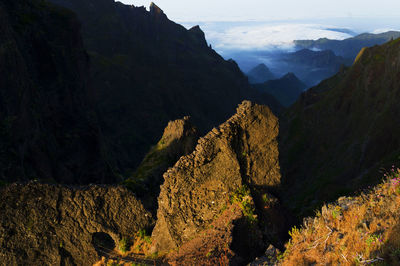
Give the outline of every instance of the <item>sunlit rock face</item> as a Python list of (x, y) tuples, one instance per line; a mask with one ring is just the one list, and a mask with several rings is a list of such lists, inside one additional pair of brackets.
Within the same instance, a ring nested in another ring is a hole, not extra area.
[[(194, 237), (212, 223), (228, 203), (230, 194), (244, 186), (250, 187), (252, 197), (256, 198), (267, 190), (280, 185), (280, 171), (278, 157), (278, 145), (276, 139), (278, 132), (278, 121), (268, 107), (245, 101), (237, 109), (237, 113), (227, 121), (199, 140), (194, 152), (186, 156), (181, 157), (174, 167), (168, 170), (164, 175), (164, 181), (159, 198), (158, 220), (152, 236), (154, 241), (153, 251), (165, 252), (180, 246)], [(241, 241), (248, 244), (242, 251), (248, 250), (250, 256), (256, 252), (261, 239), (256, 237), (256, 234), (242, 235), (241, 239), (237, 238), (236, 241)], [(252, 243), (249, 239), (253, 236)]]

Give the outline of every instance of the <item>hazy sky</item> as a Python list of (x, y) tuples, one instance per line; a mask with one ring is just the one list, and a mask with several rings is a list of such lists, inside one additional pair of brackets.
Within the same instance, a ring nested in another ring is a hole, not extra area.
[[(196, 0), (156, 0), (155, 2), (168, 16), (172, 20), (180, 22), (185, 21), (235, 21), (262, 20), (266, 21), (271, 20), (308, 19), (334, 17), (372, 17), (376, 18), (383, 17), (400, 17), (400, 0)], [(132, 4), (136, 6), (144, 6), (148, 8), (151, 1), (143, 0), (120, 0), (126, 4)]]

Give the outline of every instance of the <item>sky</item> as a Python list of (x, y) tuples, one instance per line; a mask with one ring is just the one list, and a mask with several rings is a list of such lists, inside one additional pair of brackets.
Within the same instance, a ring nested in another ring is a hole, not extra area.
[[(196, 0), (153, 0), (167, 15), (170, 19), (177, 22), (194, 21), (261, 21), (280, 20), (303, 19), (312, 19), (342, 17), (351, 18), (357, 17), (366, 18), (400, 17), (400, 0), (294, 0)], [(143, 0), (119, 0), (126, 4), (132, 4), (136, 6), (143, 6), (148, 7), (151, 1)]]
[[(252, 50), (262, 50), (266, 51), (279, 49), (290, 50), (294, 48), (294, 40), (326, 38), (342, 40), (365, 32), (382, 32), (390, 30), (400, 30), (400, 0), (196, 0), (153, 0), (165, 13), (170, 19), (188, 28), (198, 24), (205, 33), (207, 42), (219, 53), (225, 57), (230, 58), (235, 51)], [(136, 6), (144, 6), (148, 9), (151, 1), (145, 0), (118, 0), (124, 3)]]

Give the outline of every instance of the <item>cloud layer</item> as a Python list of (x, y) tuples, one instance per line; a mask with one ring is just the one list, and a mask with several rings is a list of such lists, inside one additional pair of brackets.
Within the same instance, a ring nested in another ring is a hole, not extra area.
[(334, 27), (325, 25), (313, 24), (305, 24), (283, 23), (284, 24), (270, 23), (262, 24), (258, 23), (241, 25), (236, 24), (222, 23), (215, 22), (213, 23), (203, 23), (200, 25), (205, 32), (207, 40), (217, 51), (232, 50), (269, 50), (277, 48), (278, 49), (290, 49), (293, 45), (293, 40), (314, 39), (323, 38), (323, 37), (342, 40), (353, 36), (348, 33), (336, 31)]

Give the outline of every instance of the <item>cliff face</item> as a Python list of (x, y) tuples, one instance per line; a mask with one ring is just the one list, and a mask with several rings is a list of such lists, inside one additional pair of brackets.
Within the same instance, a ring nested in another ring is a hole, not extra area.
[[(229, 198), (236, 192), (246, 186), (250, 187), (249, 197), (253, 197), (255, 201), (270, 189), (280, 184), (280, 175), (278, 157), (278, 147), (276, 139), (278, 132), (278, 121), (268, 107), (254, 104), (245, 101), (238, 108), (236, 114), (220, 126), (215, 128), (204, 137), (199, 140), (194, 152), (186, 156), (181, 157), (174, 167), (168, 170), (164, 175), (165, 180), (158, 200), (159, 206), (157, 216), (158, 220), (152, 236), (155, 243), (153, 251), (168, 251), (181, 245), (191, 239), (209, 226), (229, 204)], [(242, 251), (247, 250), (245, 257), (254, 255), (259, 247), (260, 240), (257, 236), (258, 228), (255, 233), (242, 234), (240, 238), (233, 239), (231, 246), (241, 243), (246, 247)]]
[(223, 122), (234, 112), (236, 106), (244, 99), (256, 100), (262, 103), (275, 103), (274, 107), (279, 106), (273, 99), (257, 92), (248, 85), (247, 79), (234, 62), (226, 61), (208, 46), (203, 33), (198, 26), (189, 30), (169, 20), (162, 10), (152, 3), (149, 12), (143, 7), (128, 6), (112, 0), (51, 0), (51, 2), (70, 8), (77, 14), (82, 23), (83, 38), (90, 55), (92, 64), (91, 81), (96, 89), (98, 108), (101, 118), (102, 131), (108, 139), (107, 153), (111, 163), (122, 174), (137, 167), (150, 147), (160, 138), (160, 134), (167, 122), (189, 115), (202, 133)]
[(5, 265), (90, 265), (98, 261), (102, 251), (118, 247), (119, 241), (124, 237), (134, 235), (138, 230), (151, 227), (153, 223), (152, 217), (126, 188), (120, 187), (107, 187), (93, 186), (78, 188), (30, 183), (25, 185), (19, 184), (13, 184), (0, 189), (0, 261)]
[(182, 118), (174, 121), (170, 121), (164, 131), (163, 135), (157, 144), (151, 148), (137, 169), (129, 178), (124, 181), (124, 185), (131, 189), (141, 199), (147, 209), (156, 212), (157, 208), (157, 200), (160, 190), (160, 186), (163, 181), (163, 174), (167, 169), (175, 164), (181, 156), (187, 155), (193, 151), (199, 138), (197, 129), (192, 124), (189, 117)]
[(311, 89), (302, 95), (299, 101), (286, 112), (281, 121), (282, 126), (280, 148), (283, 179), (283, 192), (287, 205), (295, 210), (298, 215), (313, 209), (325, 201), (333, 200), (339, 196), (380, 181), (379, 169), (386, 168), (396, 161), (400, 153), (400, 143), (397, 137), (400, 133), (398, 125), (400, 110), (397, 100), (400, 94), (400, 43), (398, 39), (383, 45), (364, 49), (352, 67), (323, 82), (318, 86)]
[(89, 106), (87, 80), (89, 75), (88, 57), (84, 49), (80, 35), (80, 26), (78, 20), (70, 11), (51, 5), (44, 1), (1, 1), (0, 6), (0, 170), (0, 180), (12, 181), (38, 178), (52, 182), (79, 183), (102, 182), (107, 172), (101, 156), (99, 136), (94, 115)]

